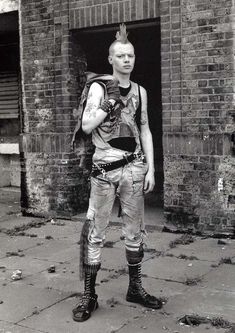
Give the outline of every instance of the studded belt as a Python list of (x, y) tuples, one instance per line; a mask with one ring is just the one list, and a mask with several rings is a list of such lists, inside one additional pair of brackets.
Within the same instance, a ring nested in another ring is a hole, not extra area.
[(144, 156), (141, 151), (140, 153), (133, 153), (129, 155), (124, 155), (124, 158), (116, 161), (103, 164), (101, 164), (93, 163), (92, 167), (91, 176), (94, 177), (95, 177), (101, 174), (104, 176), (105, 176), (106, 172), (122, 167), (130, 163), (136, 159), (141, 158), (144, 160)]

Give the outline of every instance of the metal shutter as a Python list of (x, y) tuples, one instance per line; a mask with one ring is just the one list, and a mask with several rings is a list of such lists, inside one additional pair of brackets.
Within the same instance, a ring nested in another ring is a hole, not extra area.
[(19, 85), (17, 72), (0, 72), (0, 119), (7, 119), (18, 118), (19, 116)]

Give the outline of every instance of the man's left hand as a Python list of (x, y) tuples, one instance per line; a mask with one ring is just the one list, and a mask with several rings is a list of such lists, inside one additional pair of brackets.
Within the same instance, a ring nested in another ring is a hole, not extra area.
[(144, 193), (146, 194), (152, 191), (153, 191), (155, 184), (155, 182), (154, 173), (153, 173), (149, 171), (146, 174), (144, 184)]

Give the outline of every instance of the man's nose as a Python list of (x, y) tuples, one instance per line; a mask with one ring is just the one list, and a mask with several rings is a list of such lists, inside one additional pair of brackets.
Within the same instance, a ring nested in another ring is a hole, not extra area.
[(129, 62), (129, 56), (127, 54), (124, 58), (125, 63), (126, 62)]

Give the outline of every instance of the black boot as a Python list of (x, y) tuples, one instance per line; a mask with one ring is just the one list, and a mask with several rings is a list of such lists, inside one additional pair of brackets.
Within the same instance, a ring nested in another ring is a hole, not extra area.
[(84, 292), (80, 301), (73, 310), (73, 320), (80, 322), (86, 321), (86, 320), (90, 318), (92, 312), (98, 308), (98, 300), (97, 302), (98, 297), (95, 292), (95, 286), (97, 273), (100, 267), (100, 263), (96, 265), (85, 265), (85, 273), (84, 288)]
[(129, 276), (130, 280), (128, 289), (126, 297), (126, 300), (129, 302), (137, 303), (149, 308), (155, 309), (159, 309), (163, 306), (162, 301), (154, 296), (149, 295), (142, 286), (141, 275), (141, 263), (138, 263), (134, 264), (128, 264), (129, 270)]

